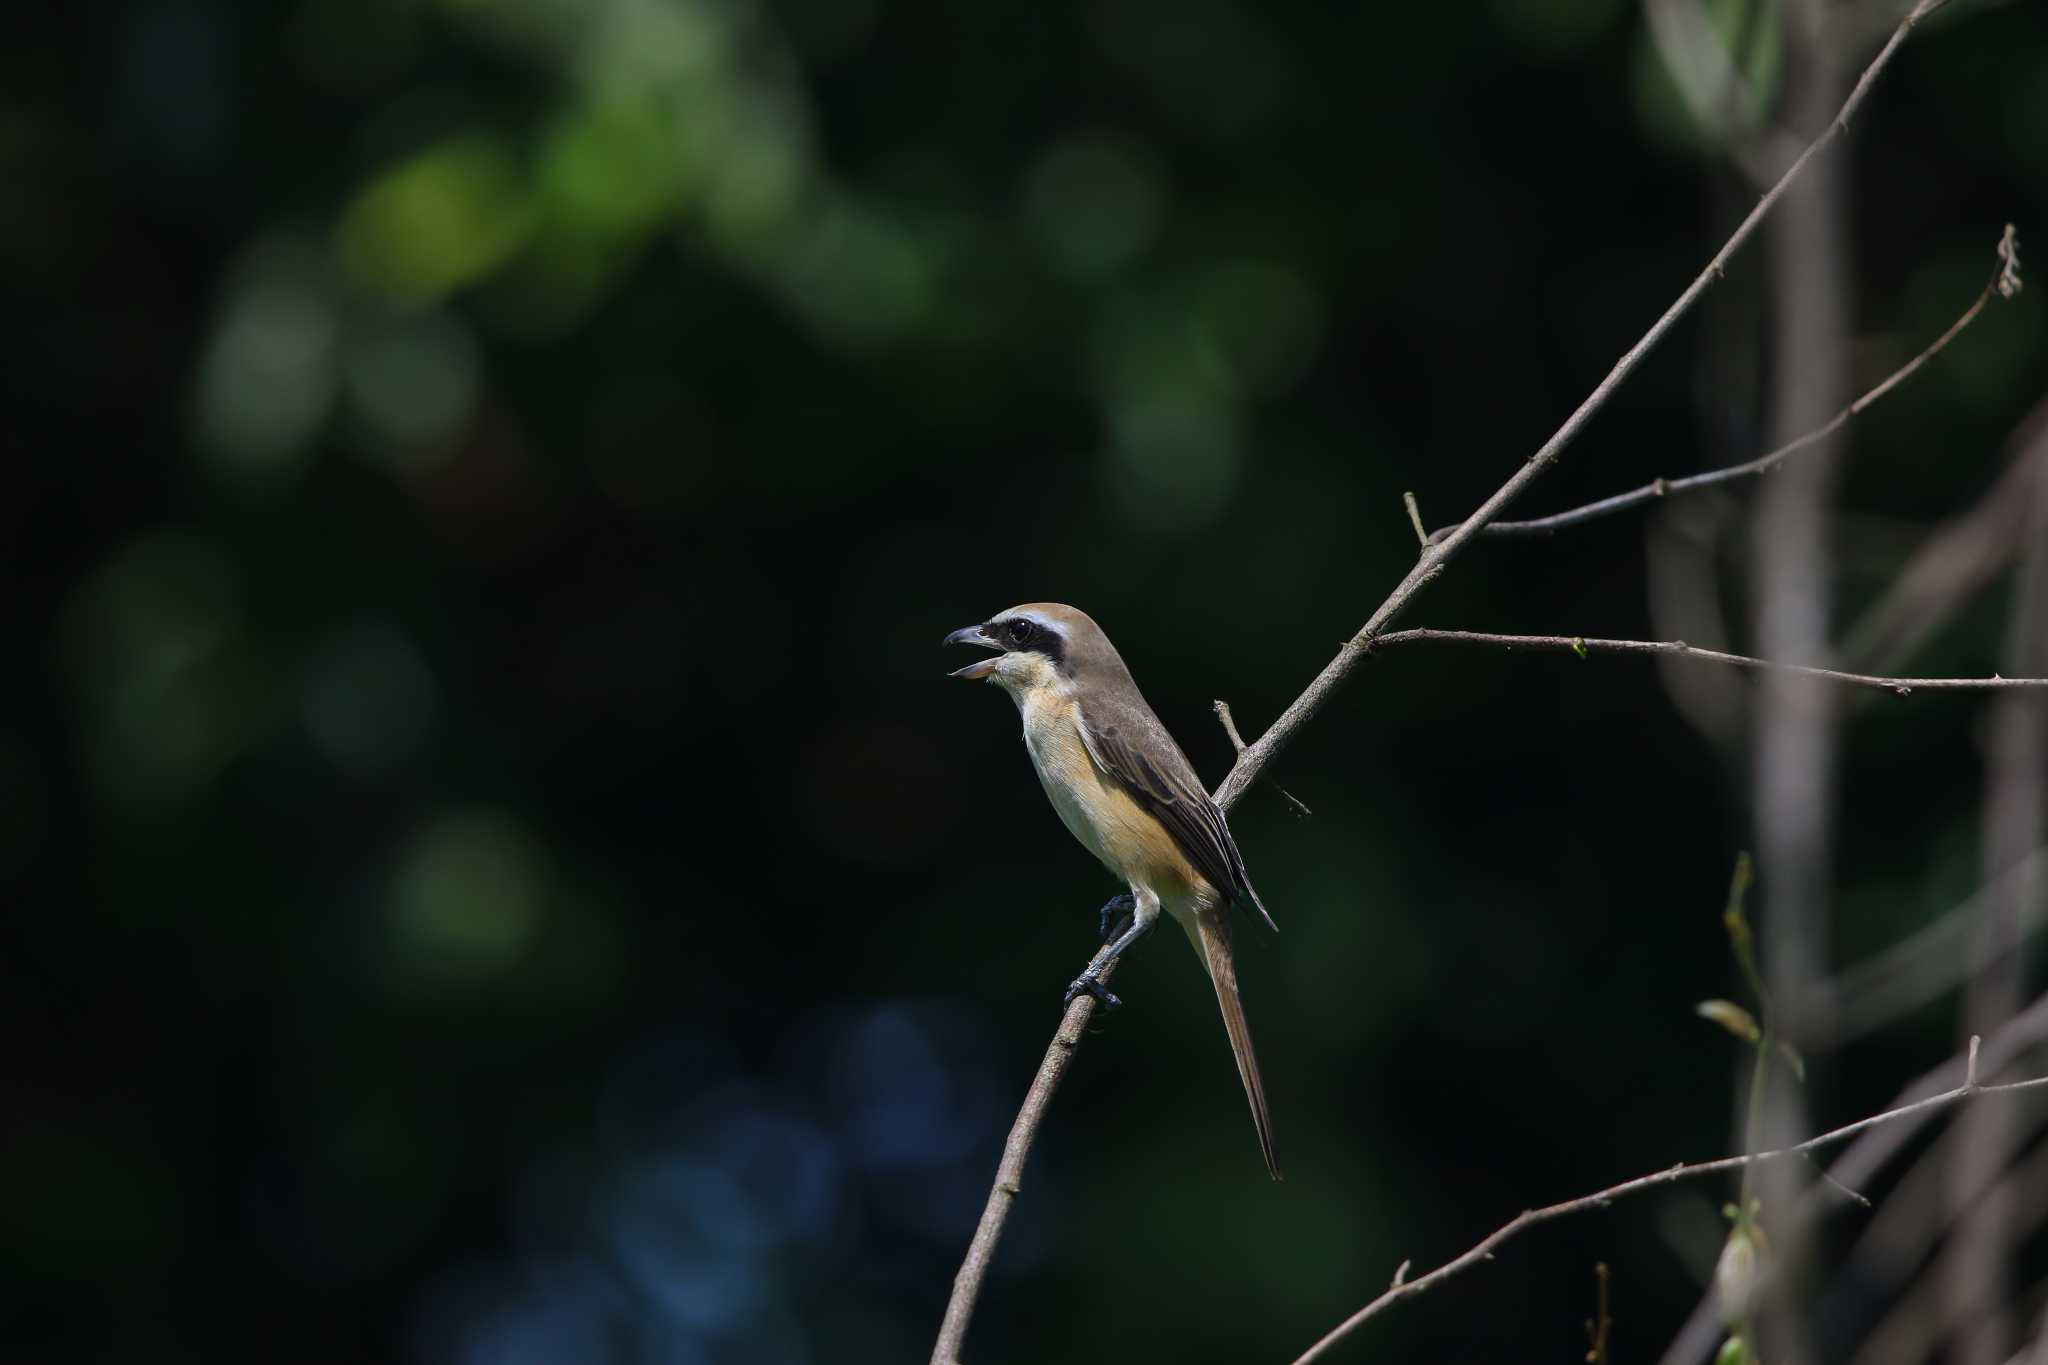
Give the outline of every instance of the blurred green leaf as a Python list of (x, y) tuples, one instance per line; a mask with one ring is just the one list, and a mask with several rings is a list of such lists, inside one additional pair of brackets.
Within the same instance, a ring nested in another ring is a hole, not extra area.
[(1696, 1012), (1699, 1016), (1716, 1023), (1733, 1036), (1747, 1043), (1755, 1044), (1762, 1034), (1758, 1023), (1748, 1010), (1733, 1002), (1722, 999), (1711, 999), (1697, 1004)]
[(526, 239), (534, 220), (532, 200), (517, 160), (501, 140), (477, 131), (448, 138), (376, 177), (358, 193), (342, 215), (336, 244), (343, 267), (358, 284), (393, 303), (415, 306), (434, 301), (454, 289), (477, 280), (505, 261)]
[(528, 833), (508, 817), (494, 811), (457, 811), (437, 818), (415, 838), (398, 871), (391, 902), (399, 972), (424, 990), (497, 976), (516, 967), (536, 940), (547, 905), (546, 865)]
[(1067, 139), (1040, 155), (1027, 176), (1025, 202), (1032, 223), (1060, 267), (1075, 278), (1095, 280), (1125, 267), (1155, 240), (1166, 220), (1168, 196), (1164, 178), (1153, 156), (1142, 144), (1125, 138), (1099, 134)]

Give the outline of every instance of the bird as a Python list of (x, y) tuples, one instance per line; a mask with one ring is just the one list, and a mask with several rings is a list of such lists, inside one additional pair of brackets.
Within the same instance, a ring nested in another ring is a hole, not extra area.
[[(1144, 699), (1122, 657), (1096, 622), (1074, 606), (1042, 602), (1012, 607), (981, 623), (948, 633), (944, 645), (970, 644), (997, 652), (948, 676), (998, 685), (1013, 699), (1021, 715), (1024, 743), (1040, 782), (1066, 829), (1129, 890), (1103, 908), (1103, 933), (1128, 910), (1131, 922), (1099, 961), (1117, 958), (1168, 913), (1182, 926), (1212, 982), (1268, 1173), (1280, 1180), (1268, 1102), (1239, 991), (1232, 946), (1231, 907), (1241, 906), (1278, 931), (1252, 884), (1224, 816), (1181, 749)], [(1093, 962), (1065, 991), (1068, 1004), (1084, 991), (1112, 1010), (1122, 1002), (1101, 983)]]

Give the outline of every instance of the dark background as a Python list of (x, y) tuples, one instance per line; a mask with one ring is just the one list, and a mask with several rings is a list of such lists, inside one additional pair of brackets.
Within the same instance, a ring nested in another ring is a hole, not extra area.
[[(0, 513), (9, 704), (0, 712), (1, 1029), (0, 1334), (8, 1358), (762, 1362), (921, 1360), (1016, 1106), (1112, 887), (1046, 810), (1000, 694), (947, 682), (939, 636), (1021, 600), (1073, 601), (1103, 623), (1206, 778), (1229, 765), (1212, 698), (1262, 730), (1413, 561), (1402, 491), (1436, 524), (1462, 516), (1529, 455), (1702, 264), (1756, 194), (1690, 124), (1632, 6), (1609, 0), (1276, 9), (1228, 0), (1005, 6), (688, 0), (168, 0), (13, 10), (0, 33), (0, 276), (10, 342)], [(1372, 660), (1272, 768), (1314, 818), (1255, 788), (1232, 823), (1282, 935), (1241, 934), (1242, 968), (1289, 1180), (1266, 1182), (1206, 983), (1171, 930), (1134, 953), (1116, 983), (1129, 1005), (1085, 1044), (1052, 1113), (969, 1345), (976, 1360), (1285, 1360), (1383, 1286), (1403, 1257), (1430, 1267), (1522, 1208), (1732, 1146), (1738, 1055), (1691, 1006), (1736, 990), (1717, 911), (1748, 821), (1744, 758), (1700, 736), (1640, 662), (1411, 651)], [(1848, 142), (1855, 378), (1869, 384), (1939, 333), (1982, 285), (2001, 224), (2048, 224), (2048, 11), (1959, 3), (1904, 50)], [(1580, 1358), (1596, 1259), (1614, 1264), (1618, 1359), (1660, 1350), (1713, 1262), (1727, 1189), (1703, 1183), (1543, 1230), (1352, 1343), (1344, 1359)], [(2048, 366), (2048, 337), (2034, 293), (1991, 313), (1849, 439), (1841, 596), (1850, 620), (1931, 526), (1988, 488)], [(1850, 961), (1948, 909), (1975, 884), (1981, 702), (1926, 694), (1861, 707), (1849, 721), (1834, 936)], [(1767, 437), (1768, 275), (1759, 243), (1524, 505), (1532, 512), (1757, 453)], [(1555, 541), (1477, 544), (1422, 601), (1410, 623), (1646, 637), (1645, 517), (1631, 514)], [(1860, 1116), (1954, 1047), (1953, 999), (1902, 1020), (1817, 1068), (1809, 1099), (1824, 1122)], [(1986, 673), (1999, 666), (2003, 583), (1910, 661), (1907, 672)], [(1739, 529), (1726, 588), (1742, 642)]]

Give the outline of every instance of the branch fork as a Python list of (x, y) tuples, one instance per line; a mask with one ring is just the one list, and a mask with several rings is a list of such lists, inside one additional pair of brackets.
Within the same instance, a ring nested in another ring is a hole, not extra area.
[[(1435, 536), (1424, 536), (1418, 560), (1352, 638), (1257, 740), (1243, 745), (1223, 707), (1218, 712), (1238, 752), (1237, 762), (1213, 794), (1217, 804), (1227, 812), (1306, 721), (1316, 714), (1393, 623), (1469, 541), (1487, 529), (1570, 445), (1649, 353), (1693, 307), (1814, 158), (1836, 141), (1910, 31), (1945, 0), (1918, 0), (1858, 80), (1835, 119), (1799, 155), (1752, 208), (1712, 258), (1544, 444), (1461, 524)], [(971, 1316), (1012, 1203), (1035, 1135), (1097, 1002), (1084, 993), (1068, 1006), (1010, 1133), (987, 1205), (957, 1277), (932, 1354), (933, 1365), (957, 1365)], [(1386, 1304), (1433, 1286), (1465, 1265), (1490, 1257), (1493, 1248), (1533, 1222), (1561, 1215), (1576, 1203), (1524, 1213), (1469, 1252), (1417, 1280), (1398, 1283), (1311, 1349), (1296, 1365), (1308, 1362)], [(1671, 1170), (1601, 1192), (1605, 1198), (1776, 1153)], [(1810, 1141), (1815, 1146), (1891, 1116), (1881, 1116)], [(1104, 950), (1094, 965), (1104, 979), (1115, 965)], [(1678, 481), (1659, 481), (1658, 497), (1675, 488)], [(1419, 508), (1411, 518), (1420, 531)]]

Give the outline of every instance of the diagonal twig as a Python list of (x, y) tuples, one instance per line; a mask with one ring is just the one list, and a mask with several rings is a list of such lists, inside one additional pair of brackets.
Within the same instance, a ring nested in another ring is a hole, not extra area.
[(1620, 1183), (1588, 1195), (1522, 1213), (1455, 1258), (1421, 1276), (1390, 1287), (1298, 1356), (1292, 1365), (1309, 1365), (1365, 1322), (1404, 1299), (1424, 1293), (1462, 1271), (1489, 1259), (1498, 1247), (1532, 1226), (1607, 1206), (1616, 1199), (1677, 1182), (1805, 1154), (1828, 1147), (1873, 1128), (1942, 1108), (1976, 1096), (2010, 1093), (2048, 1087), (2048, 1076), (1989, 1086), (1977, 1083), (1974, 1064), (1977, 1040), (1971, 1040), (1972, 1065), (1963, 1083), (1947, 1090), (1844, 1125), (1791, 1146), (1758, 1153), (1678, 1165)]
[[(1213, 702), (1213, 708), (1236, 752), (1241, 755), (1247, 746), (1237, 728), (1231, 708), (1226, 701), (1219, 699)], [(1268, 777), (1267, 782), (1290, 806), (1299, 818), (1309, 818), (1314, 814), (1305, 804), (1295, 797), (1276, 781)]]
[[(935, 1365), (953, 1365), (1011, 1208), (1020, 1190), (1022, 1175), (1038, 1129), (1072, 1055), (1094, 1013), (1096, 998), (1084, 992), (1068, 1007), (1008, 1135), (987, 1204), (954, 1283), (933, 1358)], [(1106, 943), (1091, 962), (1089, 970), (1106, 984), (1117, 964)], [(1128, 915), (1110, 936), (1112, 944), (1128, 922)]]
[(1918, 0), (1860, 76), (1837, 115), (1754, 206), (1703, 269), (1548, 440), (1461, 525), (1423, 550), (1414, 566), (1367, 621), (1265, 733), (1251, 744), (1214, 794), (1226, 810), (1307, 719), (1313, 716), (1368, 652), (1371, 644), (1445, 568), (1450, 559), (1545, 472), (1647, 355), (1723, 273), (1729, 263), (1808, 165), (1845, 130), (1886, 66), (1914, 28), (1947, 0)]
[[(2008, 223), (1996, 248), (1999, 263), (1977, 297), (1943, 333), (1914, 357), (1817, 428), (1753, 460), (1699, 474), (1674, 478), (1657, 478), (1634, 489), (1544, 517), (1525, 520), (1491, 522), (1481, 533), (1489, 537), (1535, 537), (1548, 535), (1677, 494), (1760, 476), (1825, 439), (1896, 388), (1942, 351), (1976, 319), (1994, 295), (2010, 300), (2020, 291), (2016, 229)], [(1454, 528), (1433, 531), (1427, 540), (1432, 542), (1448, 536)]]
[[(2048, 1036), (2048, 996), (2041, 997), (1987, 1039), (1971, 1038), (1966, 1054), (1953, 1057), (1900, 1090), (1887, 1114), (1900, 1121), (1865, 1126), (1852, 1143), (1826, 1167), (1831, 1182), (1853, 1188), (1865, 1186), (1906, 1146), (1934, 1114), (1927, 1102), (1963, 1091), (1988, 1089), (1975, 1084), (1980, 1074), (1995, 1074)], [(1709, 1353), (1722, 1332), (1722, 1313), (1717, 1293), (1710, 1285), (1659, 1360), (1659, 1365), (1693, 1365)], [(1816, 1185), (1803, 1194), (1790, 1211), (1794, 1232), (1802, 1232), (1806, 1224), (1826, 1211)], [(1760, 1277), (1756, 1292), (1767, 1292), (1772, 1275), (1767, 1268)]]

